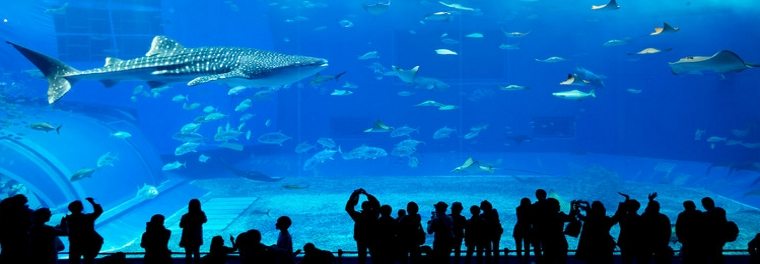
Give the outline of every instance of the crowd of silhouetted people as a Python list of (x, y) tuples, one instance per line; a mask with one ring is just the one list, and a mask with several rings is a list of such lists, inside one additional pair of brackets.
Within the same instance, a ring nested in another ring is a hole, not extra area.
[[(605, 264), (614, 262), (613, 252), (618, 247), (622, 263), (671, 263), (676, 256), (671, 246), (673, 234), (681, 246), (679, 257), (682, 263), (724, 263), (723, 248), (725, 244), (736, 240), (739, 230), (735, 223), (727, 219), (725, 210), (719, 207), (708, 196), (701, 200), (702, 211), (694, 201), (683, 201), (683, 209), (674, 223), (661, 212), (656, 192), (648, 195), (645, 208), (640, 215), (641, 202), (621, 192), (623, 199), (611, 217), (602, 202), (573, 200), (567, 213), (561, 211), (560, 201), (548, 197), (546, 190), (537, 189), (534, 202), (523, 197), (515, 210), (516, 220), (512, 233), (516, 247), (513, 251), (520, 263), (554, 264), (568, 262), (568, 236), (579, 238), (574, 258), (592, 264)], [(412, 201), (393, 215), (393, 207), (380, 202), (375, 196), (360, 188), (352, 192), (345, 206), (345, 210), (354, 223), (353, 235), (356, 245), (359, 264), (424, 263), (480, 263), (492, 264), (499, 263), (500, 255), (505, 255), (510, 251), (499, 247), (504, 230), (497, 210), (487, 199), (469, 207), (469, 219), (462, 214), (465, 208), (461, 202), (439, 202), (433, 205), (434, 210), (424, 223), (417, 204)], [(56, 227), (47, 224), (53, 214), (48, 208), (30, 209), (25, 195), (16, 195), (0, 201), (0, 263), (56, 263), (59, 253), (65, 249), (60, 237), (67, 237), (69, 242), (68, 255), (69, 263), (95, 263), (105, 239), (95, 231), (95, 222), (104, 209), (91, 198), (85, 198), (94, 210), (90, 213), (84, 213), (84, 204), (77, 200), (68, 205), (68, 213)], [(291, 264), (337, 264), (334, 253), (316, 247), (313, 243), (304, 244), (303, 251), (294, 249), (289, 229), (293, 222), (286, 216), (279, 217), (274, 225), (280, 234), (275, 245), (264, 245), (259, 230), (254, 229), (229, 237), (230, 247), (221, 235), (211, 238), (209, 253), (201, 257), (200, 247), (203, 243), (203, 226), (208, 220), (198, 199), (191, 199), (179, 225), (182, 230), (179, 246), (185, 250), (185, 263), (225, 264), (230, 253), (238, 252), (240, 263)], [(144, 264), (172, 264), (169, 242), (172, 233), (164, 225), (165, 217), (159, 213), (150, 217), (139, 244), (144, 250)], [(751, 263), (760, 263), (760, 233), (747, 245)], [(99, 263), (125, 263), (125, 254), (119, 253), (102, 258)], [(614, 225), (620, 225), (617, 240), (609, 232)], [(431, 246), (426, 245), (427, 235), (433, 235)]]

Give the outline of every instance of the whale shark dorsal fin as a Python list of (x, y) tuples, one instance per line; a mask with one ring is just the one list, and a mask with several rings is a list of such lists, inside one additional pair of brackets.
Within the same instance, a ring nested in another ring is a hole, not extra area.
[(149, 57), (152, 56), (168, 54), (176, 51), (184, 49), (184, 47), (176, 41), (165, 36), (155, 36), (152, 41), (150, 50), (144, 55)]
[(108, 67), (111, 66), (116, 63), (122, 62), (123, 60), (113, 57), (106, 57), (105, 59), (105, 63), (104, 67)]

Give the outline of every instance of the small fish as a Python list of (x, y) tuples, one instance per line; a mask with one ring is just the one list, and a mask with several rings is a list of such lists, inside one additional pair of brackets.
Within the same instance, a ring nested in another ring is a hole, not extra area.
[(511, 44), (505, 44), (503, 43), (499, 45), (499, 49), (506, 50), (518, 50), (521, 48), (517, 45)]
[(196, 102), (194, 103), (189, 103), (191, 104), (183, 103), (183, 109), (186, 110), (193, 110), (198, 108), (202, 105), (201, 104)]
[(170, 171), (178, 169), (184, 167), (186, 167), (186, 163), (181, 163), (178, 161), (173, 161), (175, 162), (168, 163), (162, 166), (162, 171)]
[(254, 117), (254, 115), (250, 113), (248, 113), (241, 115), (241, 117), (239, 119), (240, 122), (244, 122), (248, 120), (249, 120)]
[(242, 112), (248, 109), (252, 106), (252, 100), (248, 98), (246, 98), (246, 99), (239, 103), (235, 108), (235, 112)]
[(116, 138), (123, 139), (131, 138), (132, 136), (129, 132), (123, 131), (118, 131), (113, 133), (110, 135)]
[(294, 151), (299, 154), (302, 154), (308, 152), (316, 147), (316, 146), (307, 142), (301, 142), (295, 147)]
[(317, 141), (317, 143), (326, 149), (332, 149), (336, 148), (337, 144), (335, 142), (332, 138), (319, 138)]
[(512, 38), (521, 38), (526, 36), (531, 33), (529, 32), (503, 32), (507, 37)]
[(264, 144), (272, 144), (282, 146), (283, 143), (288, 140), (292, 138), (280, 132), (269, 132), (271, 133), (266, 133), (262, 135), (257, 138), (257, 141)]
[(96, 163), (97, 168), (100, 168), (108, 166), (113, 167), (113, 163), (118, 160), (118, 156), (109, 152), (107, 152), (99, 157)]
[(271, 119), (266, 119), (264, 123), (265, 127), (270, 127), (271, 125)]
[(198, 158), (198, 161), (202, 163), (206, 163), (210, 158), (210, 157), (203, 154), (200, 154)]
[(458, 109), (458, 106), (454, 105), (440, 105), (442, 106), (438, 107), (438, 110), (443, 111), (447, 111), (454, 110)]
[(227, 116), (221, 113), (215, 112), (207, 115), (202, 119), (205, 121), (214, 121), (222, 119), (226, 117)]
[(70, 181), (73, 182), (81, 180), (85, 178), (88, 178), (92, 176), (92, 175), (96, 170), (96, 168), (84, 168), (77, 171), (70, 177)]
[(706, 132), (705, 130), (701, 129), (696, 129), (694, 136), (694, 140), (696, 141), (700, 141)]
[(443, 12), (437, 12), (430, 14), (426, 15), (420, 22), (421, 24), (425, 24), (427, 22), (434, 22), (432, 21), (438, 22), (445, 21), (447, 22), (451, 20), (452, 15), (450, 12), (446, 12), (442, 11)]
[(594, 89), (587, 93), (577, 90), (569, 90), (571, 91), (554, 92), (552, 95), (559, 98), (570, 100), (580, 100), (588, 98), (594, 98), (596, 97)]
[(455, 40), (456, 39), (447, 38), (443, 38), (442, 37), (441, 42), (448, 45), (454, 45), (459, 44), (459, 41)]
[(336, 96), (345, 96), (353, 94), (353, 92), (352, 91), (336, 89), (329, 95)]
[(143, 184), (143, 186), (139, 188), (136, 194), (136, 197), (142, 199), (149, 200), (147, 199), (152, 199), (158, 196), (159, 195), (159, 191), (156, 186), (145, 184)]
[(174, 102), (185, 102), (189, 100), (189, 99), (187, 95), (177, 95), (170, 99)]
[(228, 95), (237, 95), (246, 90), (248, 88), (245, 86), (237, 86), (230, 88), (228, 91)]
[(630, 88), (625, 90), (628, 91), (626, 92), (633, 94), (639, 94), (643, 91), (640, 89), (636, 89)]
[(250, 140), (252, 135), (252, 131), (250, 130), (247, 131), (245, 136), (246, 140)]
[(412, 96), (414, 93), (410, 91), (401, 91), (397, 92), (397, 95), (400, 96), (405, 97)]
[(379, 15), (384, 13), (388, 11), (389, 8), (391, 3), (390, 0), (386, 1), (388, 2), (381, 2), (369, 4), (363, 4), (363, 9), (367, 12), (373, 15)]
[(414, 106), (423, 106), (440, 107), (444, 105), (436, 101), (432, 100), (426, 100)]
[(436, 54), (441, 55), (458, 55), (458, 53), (454, 51), (447, 49), (437, 49), (435, 50)]
[(60, 134), (60, 130), (62, 126), (63, 125), (54, 126), (46, 122), (37, 122), (39, 123), (34, 123), (30, 125), (30, 128), (36, 130), (47, 132), (54, 131), (58, 134)]
[(549, 63), (555, 63), (562, 62), (566, 61), (566, 59), (561, 57), (556, 56), (552, 56), (542, 60), (540, 59), (536, 59), (534, 60), (538, 62)]
[(412, 168), (416, 168), (418, 167), (420, 162), (418, 158), (414, 156), (409, 156), (408, 158), (407, 165)]
[(188, 134), (195, 133), (201, 126), (201, 124), (199, 123), (190, 123), (183, 125), (180, 130), (180, 133), (184, 134)]
[(392, 130), (390, 134), (390, 135), (392, 138), (405, 136), (407, 137), (411, 137), (410, 133), (418, 132), (418, 130), (417, 129), (406, 126), (403, 126)]
[(350, 28), (354, 26), (353, 22), (349, 20), (345, 19), (339, 21), (339, 25), (344, 28)]
[(627, 44), (627, 41), (618, 39), (611, 39), (602, 44), (605, 47), (612, 47), (619, 46)]
[(642, 55), (648, 55), (660, 53), (664, 51), (669, 51), (673, 49), (669, 48), (661, 50), (656, 48), (646, 48), (642, 50), (635, 53), (629, 53), (629, 55), (635, 54)]
[(528, 87), (514, 84), (509, 84), (511, 85), (504, 86), (500, 86), (499, 89), (503, 91), (519, 91), (528, 89)]
[(451, 134), (455, 132), (456, 130), (445, 126), (441, 128), (440, 128), (434, 132), (433, 137), (433, 139), (437, 140), (447, 138), (449, 138)]
[(191, 152), (197, 152), (197, 150), (196, 150), (200, 145), (200, 143), (194, 142), (186, 142), (176, 148), (175, 151), (175, 156), (179, 156), (187, 154)]
[(216, 108), (213, 106), (207, 106), (203, 108), (203, 112), (206, 113), (211, 113), (216, 111)]
[(484, 34), (477, 32), (473, 32), (475, 33), (471, 33), (464, 36), (466, 37), (469, 38), (475, 38), (477, 39), (484, 38)]
[(383, 122), (383, 121), (380, 120), (376, 121), (373, 127), (364, 130), (365, 133), (380, 133), (391, 132), (394, 128), (387, 125)]
[(465, 6), (462, 5), (457, 3), (448, 3), (441, 1), (439, 1), (440, 4), (457, 10), (466, 11), (479, 12), (480, 10), (478, 9)]
[(369, 51), (362, 55), (357, 58), (359, 60), (363, 60), (378, 59), (380, 58), (379, 53), (378, 51)]

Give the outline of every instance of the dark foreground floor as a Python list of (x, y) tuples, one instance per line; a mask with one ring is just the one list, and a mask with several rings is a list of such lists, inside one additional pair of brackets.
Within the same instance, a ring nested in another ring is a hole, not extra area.
[[(749, 255), (726, 255), (725, 258), (725, 264), (743, 264), (750, 263)], [(356, 257), (344, 257), (338, 260), (337, 264), (352, 264), (357, 263)], [(505, 258), (504, 257), (500, 258), (500, 263), (504, 264), (508, 263), (513, 264), (519, 264), (515, 256), (509, 256)], [(129, 258), (127, 263), (132, 264), (139, 264), (143, 263), (142, 259), (138, 258)], [(577, 261), (573, 257), (569, 257), (568, 264), (585, 264), (585, 262)], [(240, 263), (236, 257), (231, 257), (226, 264), (238, 264)], [(173, 263), (178, 264), (185, 264), (184, 259), (179, 257), (175, 257)], [(675, 258), (672, 264), (680, 264), (681, 262), (679, 258)], [(621, 263), (619, 256), (615, 256), (615, 264)], [(59, 264), (66, 264), (69, 262), (65, 260), (59, 260)]]

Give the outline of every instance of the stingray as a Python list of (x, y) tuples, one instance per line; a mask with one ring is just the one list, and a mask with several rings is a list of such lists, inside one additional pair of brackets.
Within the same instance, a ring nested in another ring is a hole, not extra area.
[(671, 25), (666, 22), (664, 22), (662, 27), (658, 27), (654, 28), (654, 32), (650, 33), (650, 35), (659, 35), (665, 33), (671, 32), (675, 32), (679, 31), (679, 28), (671, 26)]
[(710, 71), (721, 74), (729, 72), (740, 72), (747, 69), (760, 67), (760, 64), (747, 63), (735, 53), (729, 50), (722, 50), (709, 57), (705, 56), (690, 56), (682, 58), (679, 61), (668, 63), (672, 71), (676, 75), (685, 73), (694, 74), (702, 74), (702, 72)]
[(620, 8), (620, 6), (618, 5), (616, 0), (610, 0), (607, 4), (601, 5), (594, 5), (592, 6), (592, 10), (615, 10)]

